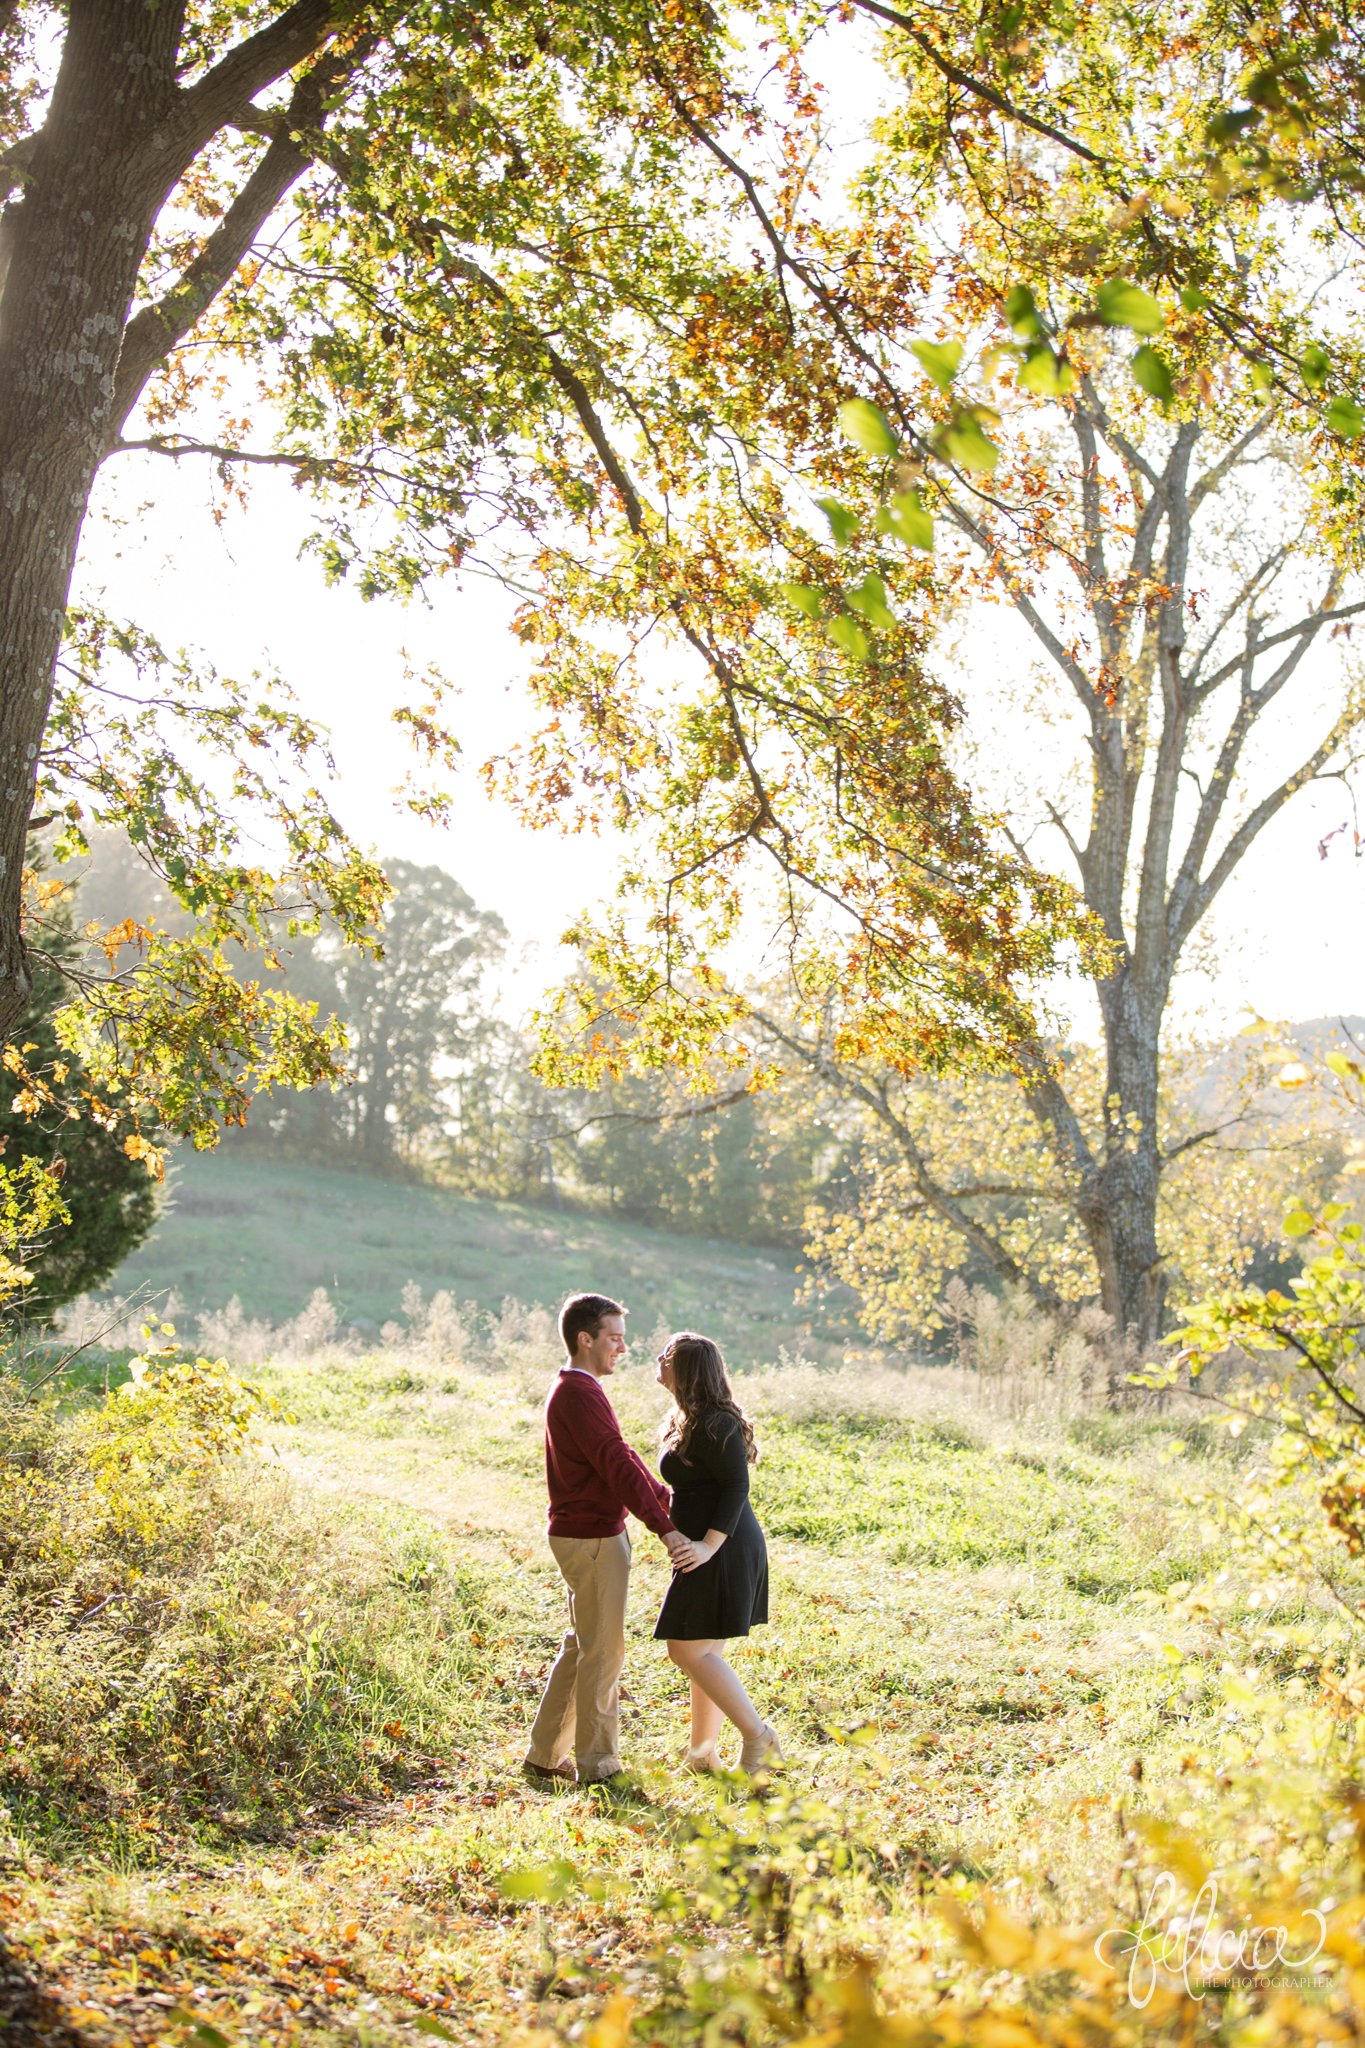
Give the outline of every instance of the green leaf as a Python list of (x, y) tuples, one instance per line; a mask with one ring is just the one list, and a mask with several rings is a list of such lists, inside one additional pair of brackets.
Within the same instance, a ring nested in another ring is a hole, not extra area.
[(837, 415), (839, 426), (848, 439), (867, 454), (883, 458), (896, 455), (899, 444), (898, 439), (879, 407), (866, 399), (854, 398), (840, 405)]
[(823, 607), (822, 593), (812, 587), (788, 581), (779, 586), (782, 594), (795, 608), (811, 618), (818, 617)]
[(446, 2042), (457, 2043), (461, 2038), (446, 2028), (431, 2015), (419, 2014), (411, 2017), (410, 2023), (416, 2031)]
[(897, 621), (888, 606), (884, 582), (875, 572), (868, 572), (861, 585), (846, 592), (847, 602), (874, 626), (883, 629), (893, 629)]
[(1321, 346), (1314, 344), (1306, 350), (1300, 361), (1300, 371), (1306, 385), (1313, 390), (1320, 390), (1326, 385), (1330, 372), (1330, 360), (1326, 352)]
[(1181, 288), (1180, 295), (1181, 302), (1185, 309), (1192, 312), (1198, 311), (1207, 307), (1209, 303), (1207, 296), (1195, 286), (1187, 285)]
[(1365, 428), (1365, 413), (1357, 402), (1339, 394), (1332, 399), (1327, 411), (1326, 422), (1329, 429), (1342, 438), (1351, 441), (1357, 440)]
[(515, 1900), (539, 1902), (558, 1902), (576, 1887), (580, 1878), (576, 1867), (564, 1859), (556, 1857), (545, 1863), (514, 1868), (504, 1871), (499, 1880), (499, 1887), (504, 1897)]
[(1261, 119), (1260, 112), (1254, 107), (1237, 109), (1223, 109), (1209, 120), (1206, 131), (1210, 140), (1217, 142), (1233, 140)]
[(1075, 374), (1071, 364), (1044, 342), (1028, 350), (1017, 376), (1019, 386), (1041, 397), (1055, 399), (1062, 397), (1075, 386)]
[(1282, 1227), (1284, 1235), (1290, 1238), (1298, 1238), (1308, 1233), (1313, 1227), (1313, 1218), (1303, 1207), (1296, 1207), (1291, 1209), (1286, 1216)]
[(859, 529), (860, 521), (857, 515), (839, 501), (831, 497), (821, 497), (814, 502), (825, 513), (830, 525), (832, 536), (837, 546), (847, 546)]
[(1016, 284), (1006, 293), (1003, 303), (1003, 309), (1006, 319), (1015, 332), (1025, 339), (1034, 340), (1043, 334), (1043, 324), (1032, 292), (1027, 286)]
[(964, 346), (959, 339), (941, 343), (915, 341), (911, 343), (911, 351), (934, 383), (940, 389), (948, 389), (960, 369)]
[(895, 494), (890, 503), (879, 508), (875, 522), (878, 532), (892, 535), (909, 547), (932, 551), (934, 544), (934, 521), (924, 506), (922, 496), (918, 488)]
[(1169, 404), (1174, 394), (1173, 380), (1169, 364), (1164, 356), (1149, 344), (1145, 344), (1138, 349), (1132, 360), (1131, 369), (1134, 380), (1141, 388), (1157, 399), (1163, 406)]
[(963, 413), (944, 427), (936, 438), (949, 459), (968, 472), (991, 474), (998, 465), (1000, 451), (984, 432), (978, 420), (969, 413)]
[(198, 2017), (177, 2006), (172, 2010), (169, 2016), (183, 2027), (188, 2029), (193, 2040), (204, 2044), (204, 2048), (233, 2048), (232, 2039), (211, 2023)]
[(1164, 327), (1164, 316), (1157, 300), (1143, 289), (1121, 278), (1110, 278), (1098, 288), (1096, 303), (1100, 316), (1106, 325), (1124, 327), (1140, 334), (1156, 334)]
[(870, 643), (866, 634), (856, 620), (846, 615), (841, 615), (829, 624), (827, 631), (832, 642), (853, 659), (862, 662), (868, 660), (870, 653)]

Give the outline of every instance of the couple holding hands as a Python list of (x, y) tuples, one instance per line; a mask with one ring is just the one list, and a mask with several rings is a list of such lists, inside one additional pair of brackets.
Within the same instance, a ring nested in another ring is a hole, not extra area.
[(657, 1359), (657, 1379), (675, 1404), (660, 1433), (662, 1485), (625, 1441), (604, 1385), (626, 1352), (623, 1306), (601, 1294), (577, 1294), (564, 1303), (558, 1323), (566, 1357), (546, 1399), (545, 1430), (550, 1546), (568, 1587), (569, 1625), (532, 1727), (525, 1772), (540, 1781), (600, 1782), (619, 1772), (618, 1687), (625, 1651), (625, 1620), (631, 1545), (624, 1526), (629, 1511), (661, 1538), (674, 1570), (654, 1632), (691, 1686), (691, 1737), (685, 1767), (700, 1772), (722, 1769), (716, 1746), (725, 1719), (731, 1720), (741, 1736), (739, 1767), (752, 1773), (780, 1761), (780, 1745), (723, 1655), (726, 1641), (767, 1620), (767, 1558), (763, 1536), (749, 1504), (749, 1466), (757, 1457), (752, 1428), (734, 1398), (721, 1352), (711, 1340), (689, 1332), (672, 1336)]

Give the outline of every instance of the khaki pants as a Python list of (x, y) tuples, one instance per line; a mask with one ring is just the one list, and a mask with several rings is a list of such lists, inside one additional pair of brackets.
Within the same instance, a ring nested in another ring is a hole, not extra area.
[(630, 1538), (624, 1533), (597, 1539), (550, 1536), (549, 1544), (568, 1587), (569, 1628), (552, 1670), (531, 1731), (527, 1762), (546, 1768), (563, 1766), (572, 1750), (580, 1780), (605, 1778), (620, 1769), (618, 1687), (625, 1651), (625, 1617), (631, 1554)]

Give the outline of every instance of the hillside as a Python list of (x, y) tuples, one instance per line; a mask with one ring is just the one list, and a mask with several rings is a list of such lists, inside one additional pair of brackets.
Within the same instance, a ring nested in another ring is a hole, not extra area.
[(625, 1299), (641, 1342), (657, 1324), (713, 1330), (739, 1366), (775, 1360), (782, 1346), (824, 1359), (858, 1335), (845, 1310), (808, 1311), (795, 1305), (800, 1276), (795, 1258), (780, 1252), (660, 1232), (594, 1216), (463, 1198), (443, 1191), (224, 1150), (204, 1155), (183, 1152), (172, 1166), (166, 1211), (149, 1240), (122, 1266), (113, 1284), (120, 1294), (145, 1286), (174, 1298), (175, 1313), (188, 1329), (197, 1315), (222, 1309), (236, 1296), (248, 1317), (279, 1323), (297, 1315), (316, 1288), (327, 1289), (344, 1324), (359, 1324), (367, 1336), (402, 1314), (403, 1287), (414, 1282), (427, 1298), (442, 1288), (482, 1310), (497, 1310), (506, 1298), (549, 1307), (574, 1288), (596, 1287)]

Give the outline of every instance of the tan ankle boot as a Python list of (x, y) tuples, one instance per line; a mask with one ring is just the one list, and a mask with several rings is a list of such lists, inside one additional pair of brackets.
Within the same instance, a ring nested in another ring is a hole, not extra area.
[(739, 1761), (739, 1769), (751, 1774), (772, 1768), (783, 1760), (783, 1754), (777, 1733), (770, 1725), (762, 1724), (756, 1734), (744, 1740)]

